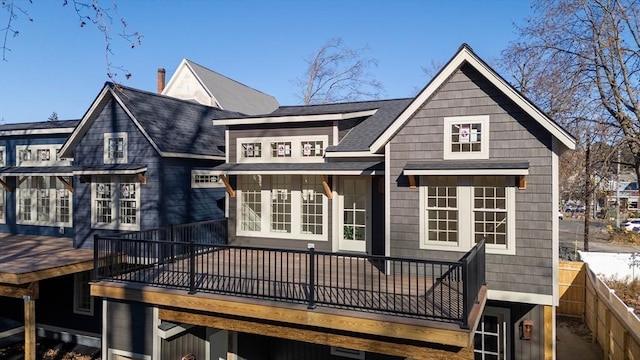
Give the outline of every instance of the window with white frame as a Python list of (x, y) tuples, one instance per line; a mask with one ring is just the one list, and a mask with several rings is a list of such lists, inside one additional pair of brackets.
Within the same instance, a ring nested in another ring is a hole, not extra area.
[(487, 252), (507, 254), (515, 254), (515, 189), (513, 177), (505, 176), (423, 176), (420, 181), (420, 228), (421, 248), (437, 250), (467, 251), (484, 238), (487, 245)]
[(28, 176), (19, 178), (16, 191), (17, 207), (17, 223), (21, 224), (51, 226), (71, 226), (72, 218), (72, 209), (71, 194), (67, 187), (70, 181), (70, 177), (44, 176)]
[(192, 170), (191, 175), (191, 188), (208, 188), (225, 187), (221, 177), (218, 173), (213, 173), (207, 170)]
[(73, 305), (74, 313), (92, 316), (93, 314), (93, 300), (90, 294), (91, 271), (87, 271), (74, 274), (74, 300)]
[[(6, 223), (6, 207), (5, 209), (6, 203), (6, 190), (4, 189), (0, 189), (0, 223)], [(4, 183), (6, 181), (4, 177), (0, 178)]]
[(311, 136), (287, 137), (251, 138), (237, 138), (237, 162), (241, 163), (252, 162), (322, 162), (325, 148), (328, 144), (328, 136), (320, 135), (315, 135)]
[(66, 160), (62, 160), (57, 156), (58, 152), (62, 145), (58, 144), (54, 145), (16, 145), (16, 166), (70, 166), (71, 162)]
[(448, 117), (444, 118), (444, 159), (488, 159), (489, 155), (489, 116), (463, 116), (461, 117)]
[(239, 177), (238, 186), (238, 235), (314, 240), (327, 240), (328, 199), (324, 193), (320, 176), (314, 175), (248, 175)]
[(8, 166), (7, 165), (6, 158), (6, 147), (4, 146), (0, 146), (0, 167)]
[(92, 178), (92, 228), (128, 230), (139, 230), (140, 226), (140, 184), (134, 175), (109, 176), (99, 175)]
[(103, 154), (104, 164), (128, 163), (128, 136), (126, 132), (119, 132), (115, 133), (103, 133), (104, 141), (104, 152)]

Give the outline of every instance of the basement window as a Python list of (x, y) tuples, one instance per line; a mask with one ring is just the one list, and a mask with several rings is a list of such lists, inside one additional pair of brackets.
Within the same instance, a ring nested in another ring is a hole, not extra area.
[(365, 358), (365, 352), (363, 351), (356, 350), (339, 347), (332, 346), (330, 352), (331, 355), (343, 357), (345, 358), (356, 359), (364, 360)]
[(91, 271), (87, 271), (83, 272), (74, 274), (74, 296), (73, 309), (74, 313), (84, 315), (93, 316), (93, 303), (92, 298), (90, 294), (90, 287), (89, 283), (91, 279)]

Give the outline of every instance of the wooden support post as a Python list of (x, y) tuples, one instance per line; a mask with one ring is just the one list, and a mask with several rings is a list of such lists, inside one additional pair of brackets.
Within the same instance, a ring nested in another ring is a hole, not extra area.
[(147, 180), (145, 176), (141, 173), (137, 173), (136, 175), (140, 183), (144, 185), (145, 184), (147, 184)]
[(13, 192), (14, 190), (14, 188), (9, 185), (4, 181), (0, 179), (0, 186), (1, 186), (8, 192)]
[(61, 176), (57, 176), (57, 179), (61, 181), (66, 189), (70, 192), (73, 193), (74, 190), (72, 185), (65, 179)]
[(554, 350), (553, 346), (554, 342), (553, 331), (553, 324), (554, 320), (553, 315), (553, 308), (550, 306), (544, 306), (544, 360), (550, 360), (554, 359)]
[(415, 177), (414, 175), (408, 175), (409, 184), (411, 189), (415, 189), (416, 188), (416, 184)]
[(332, 200), (333, 196), (332, 194), (332, 190), (329, 185), (327, 175), (321, 175), (322, 184), (325, 192), (325, 194), (329, 200)]
[(235, 191), (230, 184), (225, 174), (221, 174), (220, 177), (222, 180), (225, 186), (226, 190), (230, 197), (234, 198), (236, 196), (236, 192)]
[(605, 307), (605, 315), (604, 324), (605, 328), (604, 331), (604, 342), (602, 345), (604, 353), (604, 359), (609, 359), (610, 352), (613, 339), (612, 340), (611, 327), (611, 310), (607, 307)]
[(25, 360), (36, 360), (36, 332), (35, 309), (35, 301), (30, 296), (26, 295), (23, 297), (24, 303), (24, 331), (25, 347), (24, 352), (25, 356)]

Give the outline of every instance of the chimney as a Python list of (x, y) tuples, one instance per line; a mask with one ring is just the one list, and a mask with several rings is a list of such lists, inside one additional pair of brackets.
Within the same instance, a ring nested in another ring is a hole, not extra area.
[(157, 93), (160, 94), (163, 92), (165, 85), (165, 73), (166, 73), (164, 68), (158, 68), (157, 77)]

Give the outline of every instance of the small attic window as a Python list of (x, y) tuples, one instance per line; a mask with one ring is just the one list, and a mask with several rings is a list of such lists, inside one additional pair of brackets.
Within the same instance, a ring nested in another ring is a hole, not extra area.
[(489, 159), (489, 116), (463, 116), (461, 117), (450, 117), (444, 118), (444, 159)]
[(127, 151), (128, 147), (127, 141), (128, 137), (126, 132), (120, 132), (116, 133), (104, 133), (104, 164), (110, 164), (127, 163), (128, 161)]

